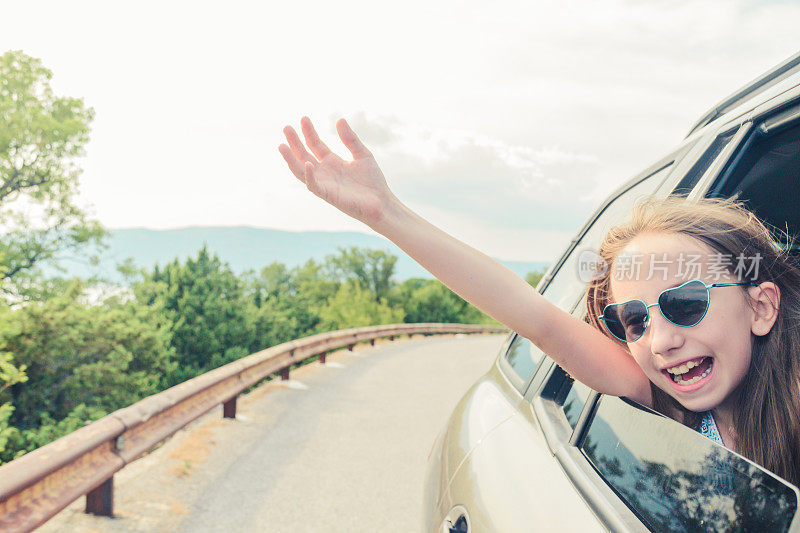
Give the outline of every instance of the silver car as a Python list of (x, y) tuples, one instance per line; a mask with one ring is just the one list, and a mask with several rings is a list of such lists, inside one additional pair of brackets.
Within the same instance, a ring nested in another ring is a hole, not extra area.
[[(575, 380), (526, 339), (513, 333), (505, 342), (492, 368), (467, 391), (436, 441), (429, 460), (423, 507), (423, 532), (632, 531), (799, 531), (798, 488), (673, 420), (623, 398), (601, 395)], [(616, 191), (591, 216), (536, 288), (559, 307), (585, 319), (585, 286), (579, 267), (586, 250), (596, 249), (608, 228), (619, 221), (641, 195), (738, 196), (763, 220), (794, 235), (800, 235), (800, 53), (728, 97), (701, 118), (676, 148)]]

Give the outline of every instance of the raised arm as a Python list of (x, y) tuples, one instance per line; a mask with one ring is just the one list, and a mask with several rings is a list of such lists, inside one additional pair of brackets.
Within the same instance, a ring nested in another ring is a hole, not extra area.
[(357, 137), (343, 118), (336, 123), (339, 135), (355, 160), (348, 163), (332, 153), (319, 138), (309, 119), (305, 116), (300, 123), (311, 155), (290, 126), (284, 129), (289, 145), (281, 145), (279, 149), (293, 173), (310, 191), (347, 214), (361, 221), (393, 242), (448, 287), (470, 303), (534, 343), (578, 380), (603, 393), (627, 397), (648, 405), (652, 403), (648, 379), (627, 351), (588, 324), (558, 308), (537, 292), (526, 282), (502, 264), (435, 227), (400, 202), (390, 190), (373, 156)]

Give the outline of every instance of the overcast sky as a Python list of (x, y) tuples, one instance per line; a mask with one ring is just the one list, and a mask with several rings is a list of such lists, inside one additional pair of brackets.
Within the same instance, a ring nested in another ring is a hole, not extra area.
[(800, 2), (698, 1), (417, 1), (394, 2), (309, 0), (302, 2), (132, 2), (3, 2), (0, 52), (16, 48), (41, 59), (54, 73), (52, 84), (58, 95), (82, 97), (97, 112), (81, 176), (81, 199), (106, 227), (174, 228), (195, 225), (241, 225), (292, 230), (370, 230), (314, 197), (291, 175), (278, 151), (286, 123), (298, 129), (300, 116), (309, 115), (334, 152), (347, 155), (334, 130), (335, 119), (345, 116), (376, 157), (395, 193), (415, 210), (458, 237), (496, 257), (511, 260), (551, 261), (584, 219), (609, 192), (676, 146), (696, 119), (719, 100), (800, 49)]

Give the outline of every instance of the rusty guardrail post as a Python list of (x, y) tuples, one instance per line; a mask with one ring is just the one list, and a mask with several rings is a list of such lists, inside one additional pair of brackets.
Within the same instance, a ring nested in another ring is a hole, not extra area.
[(223, 417), (228, 418), (235, 419), (236, 415), (237, 399), (238, 395), (232, 398), (223, 404)]
[(113, 517), (113, 475), (98, 486), (86, 494), (86, 500), (85, 513), (89, 513), (102, 516)]

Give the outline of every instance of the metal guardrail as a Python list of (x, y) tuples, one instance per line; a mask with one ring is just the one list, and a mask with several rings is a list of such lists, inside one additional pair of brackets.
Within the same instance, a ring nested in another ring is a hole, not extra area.
[(0, 532), (27, 532), (40, 526), (80, 496), (86, 494), (86, 512), (113, 517), (113, 474), (118, 471), (197, 418), (222, 403), (224, 417), (235, 418), (237, 395), (268, 376), (280, 372), (282, 379), (288, 379), (291, 365), (317, 355), (324, 364), (327, 352), (345, 347), (351, 350), (356, 343), (388, 337), (392, 340), (398, 335), (465, 333), (492, 333), (508, 331), (504, 327), (458, 324), (397, 324), (358, 328), (318, 334), (278, 345), (250, 355), (201, 375), (114, 412), (63, 437), (0, 467)]

